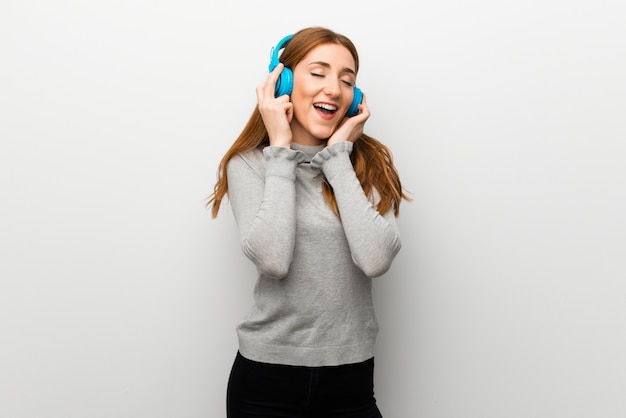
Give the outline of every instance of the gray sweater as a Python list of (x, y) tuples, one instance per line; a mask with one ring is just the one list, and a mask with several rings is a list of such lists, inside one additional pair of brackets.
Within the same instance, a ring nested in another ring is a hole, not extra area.
[[(240, 353), (246, 358), (267, 363), (310, 366), (328, 366), (360, 362), (373, 357), (378, 325), (372, 299), (372, 279), (386, 272), (400, 249), (400, 239), (392, 209), (382, 217), (365, 195), (350, 161), (352, 142), (341, 142), (329, 147), (292, 144), (291, 149), (270, 146), (253, 150), (231, 159), (227, 167), (229, 199), (240, 236), (243, 253), (257, 266), (258, 276), (254, 291), (254, 306), (237, 329)], [(334, 190), (341, 217), (337, 217), (325, 201), (321, 191), (324, 176)]]

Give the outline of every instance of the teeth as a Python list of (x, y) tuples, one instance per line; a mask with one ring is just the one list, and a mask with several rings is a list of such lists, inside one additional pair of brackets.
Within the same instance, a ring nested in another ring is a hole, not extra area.
[(321, 108), (329, 111), (333, 111), (337, 110), (337, 107), (329, 104), (318, 103), (313, 105), (316, 107)]

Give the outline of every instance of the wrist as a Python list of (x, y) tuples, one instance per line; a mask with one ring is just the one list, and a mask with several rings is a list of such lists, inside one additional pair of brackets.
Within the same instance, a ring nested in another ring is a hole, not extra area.
[(281, 147), (290, 148), (291, 142), (292, 142), (291, 138), (283, 137), (285, 138), (274, 138), (270, 137), (269, 140), (270, 146)]

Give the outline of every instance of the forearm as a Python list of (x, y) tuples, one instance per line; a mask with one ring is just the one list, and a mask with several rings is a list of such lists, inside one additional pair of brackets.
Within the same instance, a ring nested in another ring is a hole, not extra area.
[(251, 259), (263, 274), (270, 277), (281, 278), (287, 274), (292, 258), (295, 241), (295, 169), (302, 157), (296, 152), (286, 148), (266, 147), (263, 152), (267, 167), (264, 173), (255, 172), (249, 165), (242, 161), (229, 165), (229, 197), (240, 235), (242, 250), (247, 257)]
[(387, 271), (401, 246), (399, 234), (392, 209), (383, 216), (378, 212), (369, 198), (365, 194), (352, 166), (349, 156), (353, 144), (349, 142), (342, 142), (325, 149), (318, 154), (312, 161), (314, 165), (320, 167), (333, 189), (339, 210), (344, 231), (348, 241), (354, 262), (370, 277), (378, 277)]

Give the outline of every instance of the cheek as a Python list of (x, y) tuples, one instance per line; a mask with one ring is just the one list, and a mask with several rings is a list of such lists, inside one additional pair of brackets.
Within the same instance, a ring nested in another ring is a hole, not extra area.
[(311, 100), (312, 94), (301, 86), (297, 87), (295, 84), (290, 98), (295, 112), (296, 113), (300, 113), (302, 114), (308, 110), (311, 105), (312, 99)]
[(296, 101), (304, 99), (307, 95), (307, 90), (305, 84), (306, 83), (300, 83), (294, 82), (294, 84), (292, 94), (292, 101)]
[(298, 73), (294, 73), (294, 82), (292, 94), (292, 99), (302, 99), (306, 100), (309, 99), (316, 94), (318, 87), (314, 81), (309, 78), (305, 75)]

